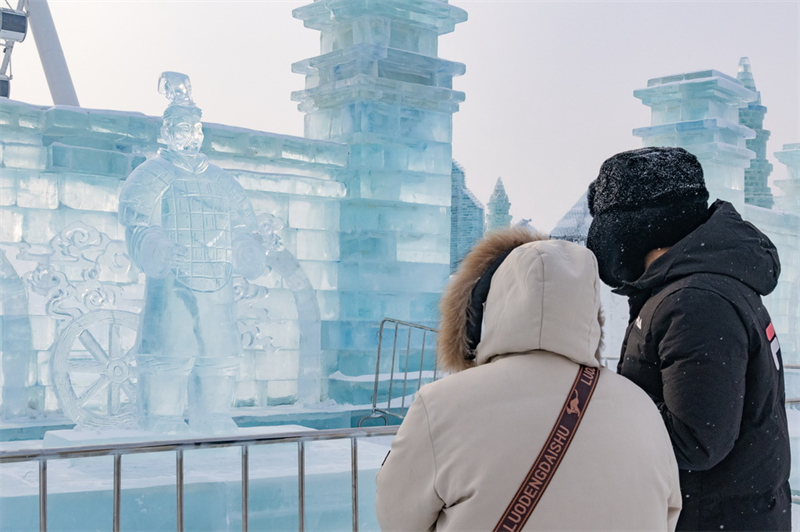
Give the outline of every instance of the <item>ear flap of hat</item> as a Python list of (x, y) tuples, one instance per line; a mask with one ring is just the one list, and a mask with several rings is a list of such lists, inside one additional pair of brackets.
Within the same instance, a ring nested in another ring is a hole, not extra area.
[(636, 281), (644, 272), (644, 258), (649, 251), (674, 245), (708, 219), (708, 209), (704, 201), (690, 201), (685, 203), (643, 208), (633, 211), (619, 211), (605, 212), (595, 215), (589, 229), (586, 246), (597, 258), (600, 279), (611, 287), (620, 288), (624, 283)]
[(469, 321), (479, 319), (470, 308), (484, 303), (479, 301), (473, 301), (473, 292), (481, 277), (499, 260), (515, 248), (526, 243), (546, 239), (545, 235), (520, 227), (515, 227), (490, 233), (469, 252), (445, 289), (440, 302), (440, 324), (437, 345), (437, 358), (440, 369), (451, 372), (457, 372), (474, 366), (475, 362), (470, 358)]

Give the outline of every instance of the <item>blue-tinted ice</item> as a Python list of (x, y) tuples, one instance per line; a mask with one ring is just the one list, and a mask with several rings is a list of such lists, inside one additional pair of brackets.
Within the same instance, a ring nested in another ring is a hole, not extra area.
[(138, 370), (137, 397), (140, 425), (145, 429), (166, 432), (181, 432), (187, 429), (183, 420), (184, 396), (188, 392), (189, 421), (193, 429), (205, 432), (219, 432), (237, 427), (228, 414), (233, 398), (240, 343), (234, 308), (233, 271), (249, 279), (257, 278), (266, 268), (266, 251), (258, 236), (258, 225), (252, 206), (240, 184), (224, 170), (208, 162), (208, 158), (199, 152), (203, 139), (200, 109), (193, 104), (188, 76), (166, 71), (159, 80), (159, 90), (171, 100), (164, 114), (161, 134), (168, 147), (159, 151), (158, 156), (138, 166), (127, 178), (120, 194), (119, 219), (126, 229), (126, 240), (132, 261), (146, 274), (145, 299), (135, 350)]

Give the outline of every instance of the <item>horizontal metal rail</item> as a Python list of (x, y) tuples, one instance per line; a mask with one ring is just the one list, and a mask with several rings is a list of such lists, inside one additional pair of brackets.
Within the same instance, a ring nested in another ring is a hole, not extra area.
[(399, 426), (335, 429), (256, 435), (213, 437), (194, 439), (180, 439), (133, 443), (89, 445), (70, 447), (0, 451), (0, 464), (35, 461), (39, 463), (39, 532), (47, 532), (47, 461), (54, 460), (106, 456), (114, 456), (112, 530), (119, 531), (121, 515), (121, 465), (124, 455), (176, 451), (176, 485), (177, 497), (176, 520), (178, 532), (182, 532), (184, 523), (184, 451), (241, 446), (242, 531), (247, 532), (249, 524), (248, 496), (249, 492), (249, 446), (283, 443), (298, 443), (298, 530), (303, 532), (305, 528), (305, 442), (345, 439), (351, 440), (351, 456), (352, 524), (354, 532), (358, 532), (358, 469), (357, 438), (395, 435)]
[(107, 456), (117, 452), (121, 454), (134, 454), (183, 450), (192, 450), (246, 445), (256, 445), (305, 441), (318, 441), (359, 437), (368, 437), (394, 435), (398, 426), (370, 427), (290, 432), (262, 435), (253, 435), (214, 437), (191, 439), (162, 440), (149, 442), (104, 444), (69, 447), (15, 450), (11, 451), (0, 451), (0, 464), (16, 462), (99, 456)]

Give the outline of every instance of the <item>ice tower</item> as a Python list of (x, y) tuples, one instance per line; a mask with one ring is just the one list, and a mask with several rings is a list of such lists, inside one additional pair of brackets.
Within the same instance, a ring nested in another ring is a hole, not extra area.
[(744, 168), (748, 167), (754, 154), (747, 146), (746, 140), (755, 138), (755, 131), (739, 123), (739, 108), (757, 100), (757, 94), (738, 80), (713, 69), (690, 73), (651, 79), (645, 88), (634, 91), (634, 96), (653, 109), (651, 126), (635, 129), (633, 134), (642, 138), (644, 147), (655, 146), (681, 146), (697, 156), (703, 167), (706, 183), (712, 201), (717, 198), (728, 200), (739, 208), (745, 201)]
[(486, 227), (486, 232), (509, 227), (511, 223), (512, 217), (509, 213), (511, 205), (503, 184), (502, 178), (498, 178), (492, 194), (487, 204)]
[(737, 77), (746, 87), (757, 94), (757, 100), (739, 109), (739, 123), (755, 131), (756, 137), (745, 141), (747, 148), (755, 152), (755, 157), (751, 159), (750, 166), (745, 169), (744, 185), (745, 203), (751, 204), (770, 209), (774, 203), (771, 190), (768, 185), (768, 178), (773, 168), (766, 158), (766, 145), (771, 132), (763, 128), (763, 123), (767, 108), (761, 104), (761, 93), (757, 91), (749, 60), (746, 56), (740, 59)]
[(457, 162), (453, 160), (452, 177), (450, 257), (451, 273), (455, 272), (464, 256), (484, 234), (484, 208), (482, 204), (467, 187), (464, 168)]
[(339, 176), (347, 188), (347, 196), (341, 201), (337, 221), (340, 232), (340, 260), (338, 270), (339, 317), (323, 323), (323, 348), (328, 356), (326, 369), (338, 376), (330, 380), (329, 396), (341, 402), (369, 401), (370, 391), (351, 377), (373, 373), (379, 321), (385, 316), (430, 324), (435, 323), (437, 302), (450, 270), (450, 229), (452, 116), (464, 99), (464, 93), (452, 90), (452, 78), (464, 73), (465, 65), (438, 58), (438, 36), (454, 31), (455, 24), (465, 21), (468, 13), (441, 0), (325, 0), (303, 6), (292, 13), (309, 28), (321, 31), (321, 55), (293, 64), (293, 71), (306, 75), (305, 89), (292, 94), (305, 116), (305, 137), (349, 144), (350, 150), (349, 169)]

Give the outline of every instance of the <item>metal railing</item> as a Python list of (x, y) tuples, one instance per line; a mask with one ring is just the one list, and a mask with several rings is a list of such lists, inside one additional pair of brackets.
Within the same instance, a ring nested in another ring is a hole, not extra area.
[[(800, 397), (795, 397), (793, 398), (786, 398), (784, 402), (788, 405), (793, 405), (800, 404)], [(784, 370), (800, 370), (800, 365), (792, 364), (784, 364)], [(798, 501), (792, 501), (800, 504), (800, 499), (796, 500)]]
[(47, 531), (47, 480), (48, 462), (52, 460), (104, 456), (113, 456), (113, 494), (112, 531), (119, 532), (121, 512), (121, 465), (123, 455), (176, 451), (176, 480), (177, 496), (176, 519), (178, 532), (183, 532), (184, 497), (184, 451), (191, 450), (233, 447), (241, 447), (242, 532), (248, 532), (249, 460), (249, 447), (259, 445), (296, 442), (298, 447), (298, 531), (303, 532), (305, 527), (305, 443), (311, 441), (350, 439), (351, 447), (352, 531), (357, 532), (359, 528), (358, 509), (358, 439), (377, 436), (390, 436), (396, 434), (398, 426), (322, 430), (262, 435), (252, 435), (232, 437), (216, 437), (190, 440), (182, 439), (163, 441), (80, 446), (59, 448), (0, 451), (0, 464), (20, 462), (38, 462), (39, 486), (39, 531)]
[[(428, 336), (437, 334), (438, 330), (430, 327), (391, 318), (384, 318), (380, 324), (378, 339), (378, 345), (371, 413), (361, 419), (358, 424), (359, 428), (366, 419), (382, 418), (387, 426), (390, 416), (402, 420), (405, 416), (409, 377), (409, 367), (412, 350), (412, 341), (414, 333), (421, 334), (421, 345), (419, 349), (419, 369), (412, 369), (412, 374), (418, 375), (416, 386), (412, 393), (416, 392), (422, 386), (426, 350)], [(393, 331), (391, 361), (388, 385), (388, 395), (386, 408), (379, 408), (379, 387), (381, 380), (381, 360), (384, 336), (388, 324)], [(402, 380), (402, 387), (401, 396), (393, 398), (393, 390), (395, 374), (395, 366), (399, 356), (398, 343), (401, 326), (409, 331), (405, 340), (405, 361)], [(440, 376), (436, 364), (434, 352), (434, 363), (431, 377), (431, 381), (435, 381)], [(396, 398), (400, 403), (399, 410), (392, 411), (392, 403)]]

